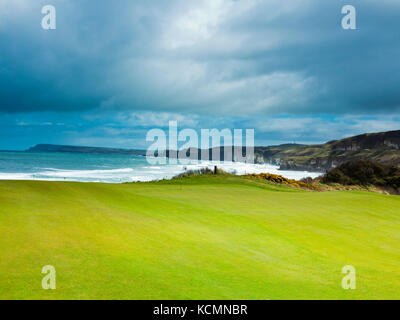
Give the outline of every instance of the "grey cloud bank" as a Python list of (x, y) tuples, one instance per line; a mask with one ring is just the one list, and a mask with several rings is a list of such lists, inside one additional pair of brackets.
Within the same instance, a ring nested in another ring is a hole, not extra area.
[(186, 111), (203, 113), (244, 114), (370, 113), (394, 112), (398, 110), (400, 98), (398, 87), (400, 72), (399, 52), (400, 6), (396, 1), (351, 1), (357, 9), (357, 30), (342, 30), (341, 23), (343, 1), (260, 1), (256, 0), (156, 1), (66, 1), (56, 0), (51, 3), (57, 8), (57, 30), (47, 31), (41, 29), (41, 8), (47, 1), (3, 1), (1, 6), (0, 43), (0, 110), (4, 112), (40, 111), (66, 111), (98, 108), (109, 109)]
[[(341, 1), (294, 0), (290, 1), (266, 0), (218, 0), (120, 1), (60, 0), (48, 1), (0, 0), (0, 117), (2, 142), (0, 148), (11, 147), (13, 143), (21, 148), (47, 140), (51, 131), (52, 142), (139, 147), (145, 128), (165, 125), (173, 118), (186, 127), (216, 127), (255, 128), (258, 143), (284, 142), (295, 139), (300, 142), (318, 142), (364, 132), (398, 129), (400, 66), (400, 2), (363, 0)], [(57, 30), (41, 29), (42, 7), (48, 4), (55, 6), (57, 13)], [(341, 8), (350, 3), (357, 9), (357, 30), (343, 30)], [(129, 141), (129, 136), (135, 135), (136, 142)]]

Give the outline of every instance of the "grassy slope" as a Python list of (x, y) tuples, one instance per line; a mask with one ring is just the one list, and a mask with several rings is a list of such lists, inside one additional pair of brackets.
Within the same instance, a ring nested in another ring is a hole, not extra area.
[[(235, 177), (189, 177), (183, 181), (116, 185), (61, 182), (0, 182), (0, 299), (15, 299), (19, 298), (48, 299), (218, 299), (319, 299), (400, 298), (400, 197), (361, 192), (340, 192), (318, 193), (271, 185), (266, 182)], [(346, 263), (357, 267), (357, 290), (343, 290), (341, 286), (341, 269)], [(41, 267), (50, 264), (57, 268), (57, 290), (41, 290)]]

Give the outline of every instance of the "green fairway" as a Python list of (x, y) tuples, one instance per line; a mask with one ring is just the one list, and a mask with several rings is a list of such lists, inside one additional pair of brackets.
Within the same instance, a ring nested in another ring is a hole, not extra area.
[[(0, 181), (0, 299), (261, 299), (400, 299), (400, 197), (357, 191), (327, 192), (312, 192), (234, 176), (200, 176), (166, 182), (118, 184), (24, 181)], [(53, 265), (57, 272), (57, 290), (42, 290), (42, 268), (46, 265)], [(357, 289), (345, 291), (341, 285), (344, 265), (353, 265), (357, 272)]]

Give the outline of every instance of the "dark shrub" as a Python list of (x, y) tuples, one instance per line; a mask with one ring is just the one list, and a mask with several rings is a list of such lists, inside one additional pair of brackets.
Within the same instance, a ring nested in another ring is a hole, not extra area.
[(378, 163), (364, 160), (359, 160), (357, 161), (344, 163), (338, 167), (331, 170), (323, 176), (321, 181), (324, 183), (337, 183), (345, 185), (373, 185), (387, 187), (391, 187), (396, 189), (400, 189), (400, 168), (392, 166), (384, 166)]
[(231, 173), (226, 172), (223, 170), (219, 168), (216, 168), (216, 171), (211, 169), (207, 168), (209, 167), (205, 167), (195, 170), (188, 170), (174, 177), (175, 178), (182, 178), (191, 176), (204, 175), (212, 175), (216, 174), (220, 175), (222, 174), (227, 175)]
[(304, 177), (306, 178), (302, 178), (300, 181), (304, 183), (311, 184), (313, 183), (313, 178), (309, 177)]

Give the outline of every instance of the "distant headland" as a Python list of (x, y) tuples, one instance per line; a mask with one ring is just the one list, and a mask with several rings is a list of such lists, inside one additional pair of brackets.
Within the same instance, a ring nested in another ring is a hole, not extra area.
[[(391, 165), (400, 166), (400, 130), (376, 133), (369, 133), (338, 140), (331, 141), (324, 144), (314, 145), (290, 144), (285, 144), (276, 146), (256, 147), (254, 148), (255, 163), (269, 163), (277, 165), (283, 170), (327, 171), (349, 161), (366, 160), (373, 161), (385, 165)], [(128, 149), (97, 147), (58, 145), (47, 144), (39, 144), (30, 148), (25, 152), (58, 152), (81, 153), (106, 154), (113, 154), (145, 156), (147, 151), (138, 149)], [(221, 155), (220, 159), (223, 160), (224, 151), (224, 147), (221, 147)], [(212, 161), (212, 150), (209, 149), (210, 158)], [(169, 156), (169, 151), (166, 151), (167, 157)]]

